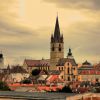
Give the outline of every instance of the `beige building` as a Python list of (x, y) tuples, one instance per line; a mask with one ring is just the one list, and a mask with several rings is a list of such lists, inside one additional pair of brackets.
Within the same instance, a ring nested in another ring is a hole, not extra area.
[(8, 65), (7, 71), (6, 69), (5, 74), (6, 76), (4, 77), (4, 81), (8, 83), (13, 83), (20, 82), (25, 79), (29, 77), (29, 73), (21, 66), (17, 65), (18, 66), (12, 66), (12, 67), (11, 69)]
[(62, 72), (62, 76), (60, 77), (66, 81), (73, 81), (74, 79), (74, 81), (78, 79), (78, 71), (77, 73), (78, 65), (77, 66), (76, 62), (73, 56), (72, 55), (71, 50), (70, 48), (68, 53), (67, 58), (64, 58), (60, 59), (57, 65), (57, 70), (63, 71)]

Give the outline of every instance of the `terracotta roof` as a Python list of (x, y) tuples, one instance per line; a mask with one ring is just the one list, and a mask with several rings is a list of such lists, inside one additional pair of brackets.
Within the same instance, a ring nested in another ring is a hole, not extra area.
[(81, 75), (100, 75), (100, 71), (93, 69), (95, 70), (83, 70), (77, 72)]
[(57, 66), (65, 66), (63, 65), (67, 62), (70, 62), (73, 66), (77, 66), (76, 62), (74, 58), (63, 58), (59, 60)]
[(23, 67), (18, 65), (19, 66), (12, 66), (11, 70), (10, 68), (10, 73), (27, 73), (27, 72)]
[(25, 59), (24, 64), (25, 62), (28, 66), (29, 67), (35, 67), (46, 66), (50, 66), (50, 61), (48, 60), (43, 60), (45, 59), (39, 60), (35, 60)]

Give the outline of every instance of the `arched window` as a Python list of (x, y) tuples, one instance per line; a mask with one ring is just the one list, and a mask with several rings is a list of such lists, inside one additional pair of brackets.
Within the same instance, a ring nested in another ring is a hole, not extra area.
[(70, 81), (70, 77), (68, 75), (68, 81)]
[(53, 43), (52, 50), (53, 52), (54, 50), (54, 45)]
[(59, 51), (61, 51), (61, 44), (59, 44)]
[(59, 51), (61, 51), (61, 47), (59, 47)]
[(68, 75), (70, 72), (70, 70), (68, 66)]
[(67, 65), (69, 66), (69, 62)]
[(62, 70), (63, 72), (63, 68), (62, 66)]
[(60, 66), (59, 69), (60, 71)]

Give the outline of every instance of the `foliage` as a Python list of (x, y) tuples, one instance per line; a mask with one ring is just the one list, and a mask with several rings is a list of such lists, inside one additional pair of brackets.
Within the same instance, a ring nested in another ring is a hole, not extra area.
[(32, 83), (31, 80), (25, 79), (27, 80), (24, 80), (20, 83), (27, 84), (31, 84)]
[(68, 86), (66, 86), (61, 89), (63, 90), (59, 90), (59, 92), (66, 93), (72, 93), (72, 91), (70, 87)]
[(36, 69), (32, 70), (32, 74), (31, 72), (32, 76), (36, 76), (39, 75), (40, 71), (39, 69)]
[(0, 90), (3, 91), (10, 91), (10, 89), (8, 85), (4, 82), (0, 81)]

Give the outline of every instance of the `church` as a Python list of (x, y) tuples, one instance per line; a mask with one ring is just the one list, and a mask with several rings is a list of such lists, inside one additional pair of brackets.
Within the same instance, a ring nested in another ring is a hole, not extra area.
[(73, 56), (70, 48), (69, 47), (69, 51), (66, 58), (64, 58), (64, 39), (63, 34), (60, 33), (60, 29), (58, 16), (57, 15), (56, 20), (54, 32), (54, 34), (51, 34), (50, 50), (50, 59), (46, 59), (36, 60), (25, 59), (24, 62), (23, 66), (30, 74), (32, 70), (37, 69), (49, 71), (49, 70), (52, 71), (57, 70), (61, 72), (61, 77), (60, 75), (61, 79), (63, 79), (69, 81), (76, 80), (78, 76), (77, 71), (77, 65)]

